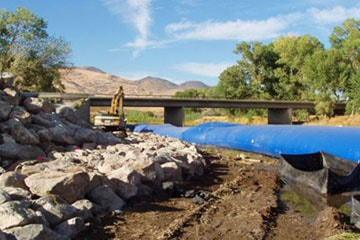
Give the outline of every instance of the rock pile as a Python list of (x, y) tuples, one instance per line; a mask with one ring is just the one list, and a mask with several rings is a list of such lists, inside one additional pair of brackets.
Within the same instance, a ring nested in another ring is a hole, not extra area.
[(120, 211), (129, 199), (135, 196), (147, 194), (169, 183), (177, 183), (189, 178), (203, 174), (205, 165), (203, 158), (194, 145), (184, 143), (176, 139), (166, 138), (149, 133), (143, 134), (131, 133), (127, 139), (119, 139), (111, 134), (92, 129), (88, 123), (82, 121), (70, 107), (56, 108), (46, 101), (33, 97), (26, 97), (12, 87), (0, 89), (0, 158), (1, 162), (0, 189), (0, 239), (72, 239), (84, 228), (85, 223), (96, 220), (109, 213)]

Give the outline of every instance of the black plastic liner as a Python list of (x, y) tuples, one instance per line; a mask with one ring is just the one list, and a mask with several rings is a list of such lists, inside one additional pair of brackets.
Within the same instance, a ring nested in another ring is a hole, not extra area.
[(322, 194), (338, 194), (346, 192), (359, 191), (360, 189), (360, 165), (356, 163), (328, 154), (321, 151), (315, 153), (307, 154), (293, 155), (281, 154), (280, 159), (280, 175), (287, 180), (293, 181), (310, 187)]

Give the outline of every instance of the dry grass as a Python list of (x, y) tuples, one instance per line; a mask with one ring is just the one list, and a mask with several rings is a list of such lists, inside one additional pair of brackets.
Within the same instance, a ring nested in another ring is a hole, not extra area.
[(312, 125), (318, 125), (337, 126), (360, 126), (360, 115), (350, 115), (346, 116), (338, 116), (330, 118), (325, 118), (315, 119), (305, 124)]

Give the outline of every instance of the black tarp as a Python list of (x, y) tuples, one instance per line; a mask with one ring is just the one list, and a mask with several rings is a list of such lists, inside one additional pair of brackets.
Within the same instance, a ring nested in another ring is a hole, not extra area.
[(356, 163), (343, 159), (337, 157), (320, 151), (315, 153), (294, 155), (281, 154), (280, 159), (280, 175), (286, 180), (290, 180), (294, 182), (299, 183), (312, 188), (317, 192), (324, 194), (337, 194), (347, 192), (357, 191), (360, 190), (360, 165)]

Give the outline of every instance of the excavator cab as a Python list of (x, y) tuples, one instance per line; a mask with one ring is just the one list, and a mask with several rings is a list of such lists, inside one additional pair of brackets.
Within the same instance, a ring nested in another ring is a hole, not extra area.
[(110, 131), (114, 133), (115, 135), (120, 136), (127, 136), (126, 131), (126, 122), (125, 118), (123, 105), (124, 97), (124, 92), (122, 86), (120, 86), (116, 93), (112, 97), (110, 110), (106, 113), (107, 112), (101, 112), (95, 116), (94, 124), (95, 128), (97, 128), (101, 129), (105, 131)]

